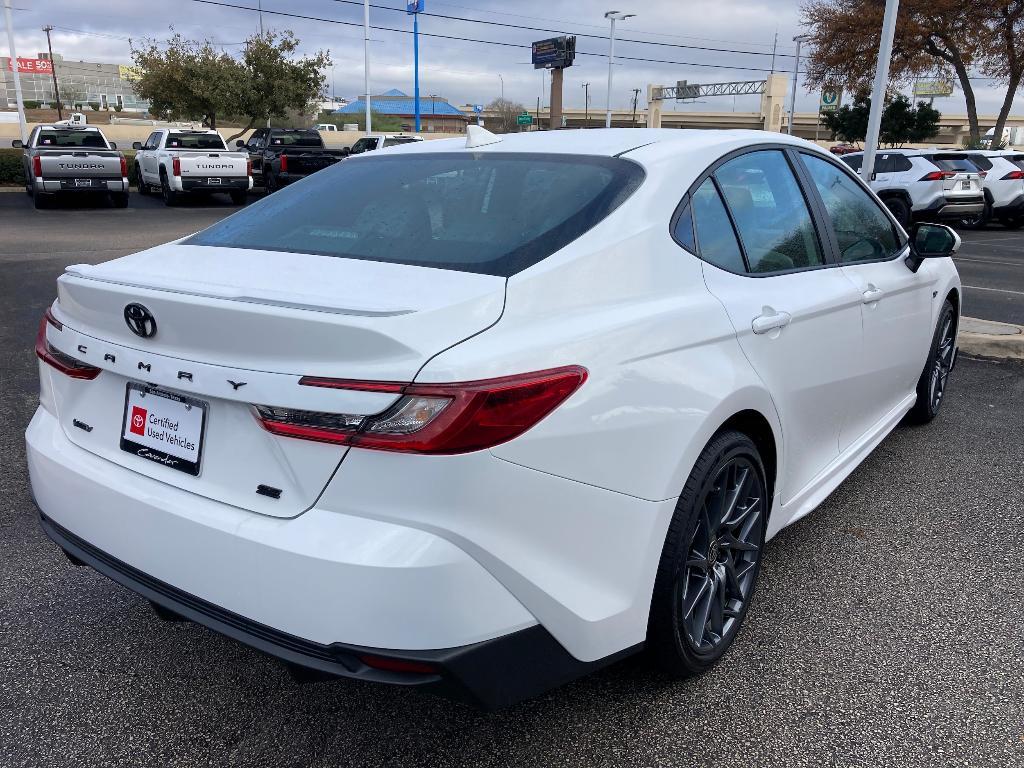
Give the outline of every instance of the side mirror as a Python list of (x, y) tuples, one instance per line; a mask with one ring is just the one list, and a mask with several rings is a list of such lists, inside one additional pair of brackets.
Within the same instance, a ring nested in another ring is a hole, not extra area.
[(23, 142), (20, 140), (13, 140), (12, 143), (12, 148), (23, 148)]
[(914, 273), (918, 270), (924, 259), (949, 257), (958, 252), (962, 240), (957, 233), (948, 226), (930, 223), (918, 223), (911, 228), (910, 237), (910, 254), (906, 260), (907, 265)]
[(238, 139), (235, 143), (236, 148), (243, 148), (246, 146), (246, 142), (242, 139)]
[(116, 150), (117, 148), (117, 144), (114, 142), (108, 142), (109, 144), (110, 149), (112, 149)]
[(135, 150), (141, 150), (143, 146), (142, 142), (136, 141), (132, 143), (132, 149)]

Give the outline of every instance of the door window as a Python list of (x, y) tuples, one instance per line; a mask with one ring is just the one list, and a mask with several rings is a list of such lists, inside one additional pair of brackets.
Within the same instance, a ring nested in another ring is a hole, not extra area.
[(152, 150), (157, 148), (159, 143), (160, 134), (157, 132), (153, 132), (147, 139), (144, 145), (143, 149), (148, 150)]
[(750, 272), (765, 273), (817, 267), (824, 264), (824, 257), (809, 209), (785, 155), (779, 150), (765, 150), (747, 153), (724, 163), (714, 174), (738, 231)]
[(811, 176), (825, 207), (835, 232), (842, 262), (853, 262), (886, 259), (892, 257), (901, 249), (903, 244), (892, 221), (882, 210), (880, 205), (853, 179), (843, 170), (829, 161), (812, 155), (801, 153), (801, 157)]
[(693, 220), (699, 252), (702, 259), (731, 272), (740, 273), (745, 272), (745, 266), (741, 250), (727, 212), (713, 181), (709, 177), (696, 191), (692, 197)]

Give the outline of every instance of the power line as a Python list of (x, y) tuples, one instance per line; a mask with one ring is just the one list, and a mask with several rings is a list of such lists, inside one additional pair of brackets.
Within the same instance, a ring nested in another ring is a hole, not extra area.
[[(771, 72), (768, 68), (676, 61), (641, 57), (617, 56), (619, 60), (698, 67), (738, 71)], [(532, 49), (531, 45), (434, 33), (420, 32), (421, 36), (523, 49)], [(282, 11), (263, 9), (262, 13), (311, 21), (357, 27), (362, 27), (359, 23)], [(214, 0), (191, 0), (197, 3), (257, 12), (259, 8)], [(372, 25), (374, 30), (411, 34), (411, 30)], [(576, 50), (577, 55), (593, 56), (605, 58), (608, 54)]]
[[(427, 12), (422, 12), (423, 16), (523, 30), (564, 35), (569, 34), (574, 34), (578, 37), (607, 41), (609, 36), (587, 33), (575, 33), (564, 30), (515, 24), (502, 22)], [(616, 42), (632, 43), (665, 47), (735, 54), (765, 56), (773, 56), (772, 52), (751, 51), (655, 41), (651, 41), (623, 38), (617, 38)], [(370, 3), (372, 8), (394, 12), (407, 13), (404, 9)], [(332, 0), (332, 2), (349, 5), (363, 5), (359, 0)], [(794, 54), (778, 53), (778, 56), (794, 57)]]

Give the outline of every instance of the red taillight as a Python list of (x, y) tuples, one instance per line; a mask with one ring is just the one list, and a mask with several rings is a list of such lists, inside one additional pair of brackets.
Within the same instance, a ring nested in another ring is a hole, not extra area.
[(257, 417), (264, 428), (273, 434), (371, 449), (428, 454), (456, 454), (486, 449), (513, 439), (534, 426), (578, 389), (587, 378), (587, 370), (577, 365), (562, 368), (487, 380), (449, 384), (403, 384), (390, 382), (363, 382), (305, 377), (299, 381), (302, 385), (366, 391), (400, 393), (401, 397), (384, 412), (368, 416), (315, 412), (255, 405)]
[(36, 178), (41, 178), (42, 176), (41, 157), (37, 155), (33, 157), (33, 173)]
[(125, 157), (121, 156), (120, 161), (121, 177), (127, 177), (128, 173), (127, 166), (127, 162)]
[(956, 176), (958, 172), (950, 171), (935, 171), (927, 173), (920, 181), (939, 181), (952, 178)]
[(979, 170), (978, 175), (980, 179), (984, 179), (988, 176), (987, 175), (988, 172), (983, 170)]
[(252, 163), (251, 159), (247, 161), (246, 172), (247, 176), (251, 176), (252, 174)]
[(39, 358), (60, 372), (72, 378), (90, 380), (95, 379), (100, 373), (101, 369), (81, 362), (53, 347), (47, 340), (47, 326), (51, 325), (58, 331), (63, 329), (62, 324), (53, 316), (52, 311), (48, 308), (40, 322), (35, 345), (35, 352)]
[(287, 155), (282, 154), (280, 158), (280, 172), (288, 172), (288, 159)]
[(392, 658), (364, 654), (359, 656), (360, 661), (367, 666), (379, 670), (403, 673), (424, 674), (424, 675), (439, 674), (439, 668), (431, 663)]
[(172, 159), (172, 172), (175, 177), (181, 177), (181, 169), (180, 160), (177, 156)]
[(1002, 177), (1002, 180), (1024, 180), (1024, 170), (1016, 170), (1008, 173)]

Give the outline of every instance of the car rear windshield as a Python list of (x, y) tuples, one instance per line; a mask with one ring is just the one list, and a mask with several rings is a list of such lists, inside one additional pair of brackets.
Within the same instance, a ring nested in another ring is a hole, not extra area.
[(270, 146), (276, 146), (322, 147), (322, 140), (318, 133), (314, 131), (288, 131), (286, 132), (274, 132), (270, 134)]
[(375, 155), (347, 160), (289, 186), (186, 240), (186, 244), (302, 253), (407, 264), (508, 277), (546, 258), (601, 222), (640, 185), (645, 174), (636, 163), (618, 158), (526, 153), (438, 153)]
[(975, 173), (979, 169), (970, 160), (966, 155), (931, 155), (928, 159), (942, 170)]
[(105, 149), (109, 148), (102, 134), (97, 131), (51, 130), (41, 130), (36, 141), (36, 146), (42, 147), (75, 148), (94, 148)]
[(171, 134), (167, 137), (166, 148), (173, 149), (218, 150), (226, 150), (226, 146), (221, 136), (216, 134), (195, 133), (197, 134)]

